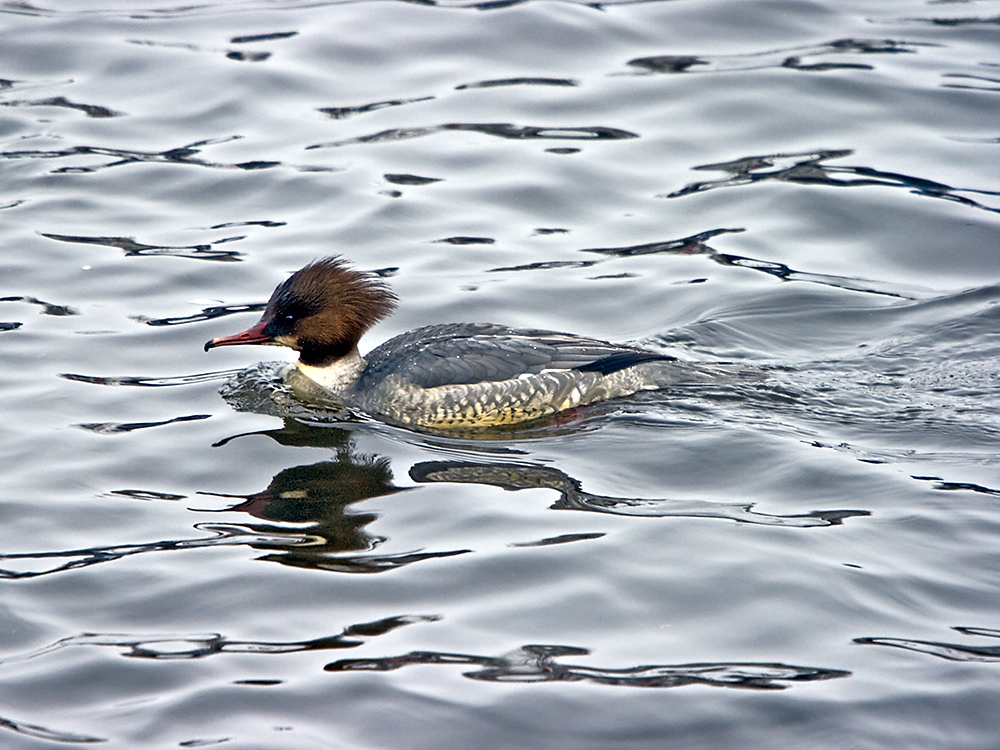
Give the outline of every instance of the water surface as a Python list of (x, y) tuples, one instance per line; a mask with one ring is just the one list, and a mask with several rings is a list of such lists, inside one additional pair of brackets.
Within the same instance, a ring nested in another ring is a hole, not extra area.
[[(212, 3), (183, 7), (136, 3), (0, 4), (0, 503), (0, 745), (6, 747), (444, 748), (993, 748), (998, 731), (1000, 471), (999, 3), (995, 2), (664, 2)], [(523, 430), (478, 436), (416, 434), (359, 415), (297, 403), (270, 380), (276, 349), (202, 350), (202, 342), (252, 325), (275, 284), (309, 261), (336, 252), (387, 278), (403, 301), (397, 314), (365, 337), (364, 349), (420, 324), (465, 320), (548, 328), (648, 346), (686, 359), (737, 362), (767, 374), (759, 380), (645, 394)]]

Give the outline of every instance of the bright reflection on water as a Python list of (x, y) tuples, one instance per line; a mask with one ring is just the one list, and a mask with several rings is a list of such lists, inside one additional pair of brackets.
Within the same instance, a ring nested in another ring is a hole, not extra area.
[[(1000, 197), (997, 183), (1000, 3), (982, 2), (545, 2), (105, 4), (0, 4), (0, 553), (0, 746), (355, 748), (993, 748), (997, 734), (1000, 351)], [(756, 377), (639, 395), (512, 431), (413, 433), (328, 404), (299, 401), (276, 376), (275, 349), (202, 350), (202, 342), (252, 324), (275, 284), (306, 262), (334, 252), (388, 279), (402, 300), (399, 313), (365, 337), (363, 349), (422, 324), (468, 320), (561, 330), (639, 344), (689, 360), (737, 363)]]

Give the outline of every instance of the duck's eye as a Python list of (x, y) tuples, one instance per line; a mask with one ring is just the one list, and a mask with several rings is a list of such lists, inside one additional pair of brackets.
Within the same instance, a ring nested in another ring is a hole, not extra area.
[(283, 317), (284, 321), (289, 323), (294, 322), (296, 316), (292, 314), (288, 314)]

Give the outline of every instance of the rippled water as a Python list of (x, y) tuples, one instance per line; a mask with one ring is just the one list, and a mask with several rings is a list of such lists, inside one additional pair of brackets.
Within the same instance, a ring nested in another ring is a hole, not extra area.
[[(993, 748), (1000, 729), (1000, 458), (1000, 3), (903, 0), (878, 2), (377, 2), (103, 3), (0, 3), (0, 712), (0, 746), (303, 748)], [(334, 252), (390, 278), (402, 310), (366, 337), (365, 348), (418, 325), (465, 320), (550, 328), (645, 345), (689, 359), (738, 362), (767, 374), (759, 381), (667, 391), (594, 407), (550, 424), (489, 435), (423, 435), (296, 401), (272, 381), (274, 349), (201, 350), (204, 340), (248, 327), (277, 282), (306, 262)]]

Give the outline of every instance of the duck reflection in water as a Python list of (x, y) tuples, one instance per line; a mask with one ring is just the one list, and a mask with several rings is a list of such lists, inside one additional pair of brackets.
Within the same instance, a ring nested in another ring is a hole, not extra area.
[[(387, 540), (365, 530), (379, 516), (373, 512), (354, 512), (350, 506), (366, 500), (395, 494), (411, 488), (395, 486), (389, 458), (359, 453), (354, 446), (351, 431), (340, 427), (310, 425), (286, 416), (283, 428), (231, 436), (215, 445), (220, 446), (240, 437), (262, 435), (288, 446), (331, 448), (334, 459), (283, 469), (262, 491), (246, 496), (201, 491), (204, 496), (239, 498), (240, 502), (220, 510), (198, 510), (207, 513), (244, 513), (263, 523), (195, 523), (196, 530), (209, 532), (208, 536), (77, 549), (0, 553), (0, 579), (25, 579), (51, 575), (150, 552), (183, 552), (210, 546), (243, 545), (269, 553), (259, 558), (297, 567), (354, 573), (382, 572), (427, 559), (455, 556), (471, 552), (467, 549), (379, 554), (374, 551)], [(580, 481), (555, 468), (523, 462), (432, 461), (414, 464), (408, 472), (411, 480), (420, 484), (447, 483), (487, 485), (510, 491), (525, 489), (551, 489), (559, 495), (550, 508), (642, 517), (716, 518), (752, 524), (799, 528), (836, 526), (851, 517), (870, 515), (869, 511), (845, 509), (816, 510), (797, 514), (768, 514), (755, 511), (752, 503), (681, 499), (608, 497), (584, 491)], [(584, 541), (604, 536), (603, 531), (565, 535), (512, 544), (527, 547)], [(110, 494), (148, 499), (181, 500), (185, 495), (137, 490), (117, 490)], [(32, 561), (40, 564), (40, 568), (23, 568)]]
[[(310, 531), (326, 540), (316, 548), (325, 552), (372, 549), (384, 540), (366, 534), (362, 528), (376, 519), (372, 514), (349, 514), (346, 507), (361, 500), (395, 493), (405, 489), (392, 485), (393, 477), (388, 458), (355, 453), (349, 432), (338, 428), (311, 426), (287, 418), (283, 429), (260, 433), (286, 445), (334, 446), (337, 460), (287, 469), (276, 475), (266, 490), (251, 496), (229, 510), (246, 512), (259, 518), (286, 523), (315, 523)], [(550, 508), (634, 516), (716, 518), (760, 525), (799, 527), (838, 526), (845, 518), (870, 515), (867, 510), (845, 509), (814, 510), (796, 514), (769, 514), (756, 511), (753, 503), (659, 498), (636, 498), (603, 496), (584, 491), (580, 481), (553, 467), (514, 462), (431, 461), (414, 464), (409, 471), (410, 479), (421, 484), (436, 483), (480, 484), (512, 491), (523, 489), (554, 489), (560, 496)], [(602, 535), (589, 534), (558, 538), (562, 541), (577, 541)], [(255, 526), (254, 531), (269, 530)], [(540, 540), (539, 544), (556, 540)]]
[(373, 549), (385, 539), (365, 533), (364, 528), (379, 517), (373, 513), (347, 513), (348, 506), (366, 499), (397, 493), (403, 489), (392, 486), (388, 460), (383, 458), (369, 460), (339, 454), (335, 460), (288, 468), (278, 473), (265, 490), (246, 496), (244, 501), (225, 509), (229, 512), (246, 513), (267, 523), (246, 525), (261, 534), (287, 532), (291, 523), (301, 531), (307, 531), (311, 539), (307, 544), (310, 551), (330, 553)]
[[(632, 516), (665, 517), (715, 518), (760, 525), (799, 527), (838, 526), (844, 518), (870, 515), (869, 511), (846, 509), (816, 510), (801, 514), (778, 515), (761, 513), (753, 510), (753, 503), (730, 503), (714, 501), (653, 498), (633, 498), (602, 496), (583, 491), (579, 481), (554, 468), (529, 464), (507, 463), (482, 463), (451, 461), (417, 463), (410, 470), (410, 477), (417, 482), (473, 483), (495, 486), (510, 491), (525, 489), (547, 488), (556, 490), (560, 496), (551, 509), (574, 510)], [(557, 540), (540, 540), (537, 544), (551, 544)], [(565, 541), (578, 541), (578, 536), (566, 537)], [(593, 534), (582, 538), (593, 538)]]
[[(201, 493), (218, 497), (243, 498), (240, 502), (219, 512), (246, 513), (265, 522), (240, 525), (254, 532), (256, 540), (251, 547), (273, 551), (262, 559), (294, 566), (348, 572), (378, 572), (428, 558), (463, 554), (469, 550), (381, 555), (370, 554), (386, 539), (366, 532), (365, 528), (379, 517), (377, 513), (352, 511), (350, 506), (368, 499), (391, 495), (409, 489), (395, 486), (389, 458), (357, 453), (347, 431), (338, 428), (312, 427), (287, 418), (284, 428), (250, 434), (265, 435), (285, 445), (333, 447), (335, 459), (285, 469), (275, 475), (266, 489), (247, 496)], [(305, 534), (307, 540), (289, 545), (288, 536), (301, 538)]]

